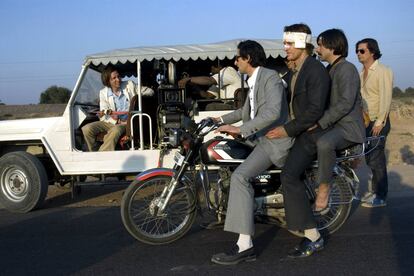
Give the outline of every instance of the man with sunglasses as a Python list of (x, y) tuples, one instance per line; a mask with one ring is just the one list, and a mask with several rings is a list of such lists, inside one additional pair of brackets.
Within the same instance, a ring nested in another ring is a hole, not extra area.
[(363, 110), (366, 116), (364, 117), (369, 117), (369, 123), (366, 129), (366, 136), (384, 136), (376, 148), (366, 156), (366, 162), (372, 172), (372, 185), (370, 185), (369, 190), (362, 199), (362, 206), (370, 208), (386, 206), (386, 198), (388, 190), (388, 183), (385, 152), (385, 147), (386, 137), (390, 130), (390, 125), (389, 114), (392, 96), (393, 82), (393, 71), (379, 62), (379, 58), (382, 56), (377, 41), (371, 38), (366, 38), (356, 43), (356, 53), (359, 61), (363, 66), (360, 76), (361, 84), (361, 93), (363, 100)]
[[(241, 262), (254, 261), (256, 257), (252, 238), (255, 232), (254, 219), (254, 190), (250, 180), (267, 169), (273, 164), (282, 167), (292, 143), (292, 139), (288, 137), (276, 140), (269, 140), (264, 136), (269, 129), (287, 122), (288, 118), (288, 105), (282, 81), (275, 71), (265, 68), (266, 55), (262, 46), (255, 41), (248, 40), (239, 42), (235, 64), (240, 72), (249, 76), (247, 81), (249, 89), (248, 97), (242, 107), (215, 120), (220, 120), (225, 124), (219, 127), (215, 132), (224, 132), (233, 136), (239, 134), (255, 145), (253, 150), (231, 175), (230, 188), (224, 230), (238, 234), (238, 239), (235, 245), (227, 252), (213, 255), (211, 261), (215, 263), (224, 265), (237, 264)], [(239, 121), (243, 122), (240, 127), (230, 125)]]

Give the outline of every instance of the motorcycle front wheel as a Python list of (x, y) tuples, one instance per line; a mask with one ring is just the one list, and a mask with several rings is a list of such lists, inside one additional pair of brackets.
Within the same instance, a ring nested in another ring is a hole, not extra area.
[(157, 208), (157, 204), (161, 199), (160, 197), (164, 188), (170, 183), (172, 177), (164, 176), (155, 176), (141, 182), (133, 181), (124, 193), (121, 204), (121, 215), (124, 226), (133, 237), (144, 243), (154, 245), (158, 245), (170, 243), (177, 240), (189, 231), (196, 217), (195, 198), (193, 193), (190, 188), (180, 183), (178, 184), (171, 197), (168, 204), (163, 212), (159, 212)]

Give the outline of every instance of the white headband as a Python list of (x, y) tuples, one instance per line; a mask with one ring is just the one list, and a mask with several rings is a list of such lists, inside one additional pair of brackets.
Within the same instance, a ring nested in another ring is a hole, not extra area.
[(311, 43), (311, 36), (312, 35), (301, 32), (284, 32), (283, 35), (283, 40), (287, 42), (294, 42), (294, 47), (299, 49), (303, 49), (306, 48), (306, 43)]

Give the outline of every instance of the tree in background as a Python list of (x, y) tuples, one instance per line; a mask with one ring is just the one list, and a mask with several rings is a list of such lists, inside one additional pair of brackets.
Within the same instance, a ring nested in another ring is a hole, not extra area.
[(392, 97), (397, 98), (403, 97), (404, 95), (403, 91), (398, 87), (394, 87), (393, 90)]
[(64, 87), (59, 87), (55, 85), (51, 86), (44, 91), (40, 96), (40, 104), (50, 104), (67, 103), (70, 97), (71, 92), (72, 91)]
[(408, 87), (405, 91), (406, 96), (409, 97), (414, 97), (414, 88), (410, 87)]
[(393, 98), (405, 98), (414, 97), (414, 88), (410, 87), (406, 88), (404, 92), (398, 87), (394, 87), (393, 90)]
[(0, 105), (4, 105), (6, 104), (1, 101), (3, 100), (0, 100)]

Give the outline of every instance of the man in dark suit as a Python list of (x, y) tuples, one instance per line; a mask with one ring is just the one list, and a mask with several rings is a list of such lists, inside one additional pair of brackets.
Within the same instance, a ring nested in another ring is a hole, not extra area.
[[(293, 143), (290, 137), (270, 140), (264, 136), (268, 129), (285, 124), (288, 119), (288, 107), (284, 88), (281, 79), (275, 71), (264, 68), (266, 57), (263, 47), (255, 41), (246, 40), (239, 43), (238, 50), (235, 63), (241, 73), (248, 75), (249, 94), (242, 108), (218, 118), (226, 124), (217, 129), (217, 132), (224, 132), (234, 135), (241, 135), (245, 137), (254, 137), (253, 142), (256, 146), (252, 152), (240, 166), (232, 174), (227, 212), (225, 221), (224, 230), (239, 234), (237, 244), (228, 252), (213, 255), (211, 261), (220, 264), (236, 264), (243, 261), (252, 261), (256, 259), (252, 239), (254, 232), (254, 190), (249, 180), (267, 169), (273, 164), (282, 167), (287, 156), (289, 149)], [(243, 124), (239, 127), (229, 125), (242, 120)]]
[(330, 79), (326, 69), (320, 62), (309, 56), (313, 48), (311, 41), (311, 30), (306, 24), (296, 24), (284, 27), (284, 43), (288, 61), (294, 61), (295, 67), (287, 84), (290, 96), (290, 110), (291, 120), (283, 126), (276, 127), (265, 135), (270, 139), (280, 139), (284, 137), (296, 137), (295, 142), (289, 154), (282, 172), (281, 179), (284, 192), (284, 202), (288, 229), (295, 231), (304, 231), (305, 238), (287, 255), (292, 258), (309, 256), (316, 251), (323, 249), (324, 241), (318, 230), (313, 215), (313, 211), (306, 193), (305, 186), (301, 177), (305, 170), (316, 157), (316, 140), (325, 133), (319, 126), (309, 131), (307, 130), (315, 125), (322, 116), (329, 100)]
[(355, 143), (363, 143), (365, 139), (365, 130), (362, 112), (362, 99), (360, 91), (360, 83), (358, 71), (354, 65), (346, 60), (348, 53), (348, 43), (345, 34), (340, 29), (329, 29), (320, 34), (317, 38), (317, 42), (318, 46), (316, 51), (321, 59), (329, 63), (328, 69), (331, 80), (331, 87), (329, 108), (325, 112), (323, 116), (314, 127), (320, 126), (323, 129), (331, 128), (328, 132), (318, 139), (317, 143), (318, 159), (318, 172), (317, 183), (319, 183), (318, 193), (315, 204), (315, 211), (321, 211), (328, 207), (330, 184), (332, 180), (332, 174), (336, 160), (336, 150), (340, 150), (348, 147)]

